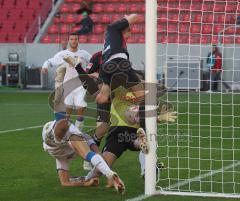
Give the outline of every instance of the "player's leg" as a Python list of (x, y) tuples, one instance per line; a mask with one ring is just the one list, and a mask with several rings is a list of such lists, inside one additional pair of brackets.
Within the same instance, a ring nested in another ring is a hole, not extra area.
[(110, 117), (110, 113), (111, 103), (109, 102), (110, 103), (98, 104), (97, 105), (97, 116), (96, 120), (97, 122), (97, 126), (95, 134), (93, 136), (94, 140), (99, 147), (101, 142), (101, 141), (104, 136), (106, 133), (108, 129)]
[(69, 120), (73, 111), (74, 101), (73, 92), (72, 92), (68, 94), (64, 100), (64, 103), (66, 107), (66, 118)]
[(72, 146), (76, 152), (78, 154), (84, 159), (91, 162), (93, 166), (94, 166), (104, 175), (110, 180), (114, 183), (114, 186), (117, 191), (121, 194), (124, 194), (125, 190), (125, 187), (123, 183), (117, 174), (111, 170), (105, 161), (101, 156), (102, 155), (97, 154), (94, 152), (90, 151), (90, 150), (86, 142), (79, 138), (79, 136), (73, 135), (70, 138), (70, 142)]

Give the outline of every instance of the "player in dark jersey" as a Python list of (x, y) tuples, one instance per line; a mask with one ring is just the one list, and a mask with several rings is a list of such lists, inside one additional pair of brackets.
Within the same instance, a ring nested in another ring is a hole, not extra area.
[(106, 103), (109, 101), (110, 91), (122, 85), (126, 88), (129, 88), (135, 95), (136, 99), (141, 100), (144, 96), (144, 88), (142, 84), (140, 84), (140, 80), (133, 69), (129, 60), (129, 54), (127, 50), (126, 41), (127, 38), (130, 34), (130, 25), (131, 25), (137, 22), (138, 17), (135, 13), (130, 15), (127, 15), (123, 18), (109, 25), (105, 34), (105, 39), (103, 53), (102, 51), (103, 57), (103, 63), (102, 67), (99, 72), (99, 78), (104, 82), (96, 98), (97, 103)]

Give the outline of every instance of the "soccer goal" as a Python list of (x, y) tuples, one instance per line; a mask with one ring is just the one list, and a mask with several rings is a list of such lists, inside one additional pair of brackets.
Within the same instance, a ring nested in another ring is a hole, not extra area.
[[(179, 195), (240, 198), (240, 86), (240, 26), (238, 20), (240, 13), (240, 2), (235, 0), (146, 0), (146, 82), (156, 82), (157, 73), (161, 77), (161, 81), (166, 87), (168, 91), (158, 100), (168, 102), (177, 112), (178, 120), (174, 123), (163, 123), (156, 126), (154, 117), (146, 117), (146, 131), (150, 141), (150, 151), (146, 158), (145, 187), (145, 194), (150, 195), (156, 194), (173, 195)], [(214, 49), (218, 47), (219, 55), (208, 54)], [(217, 70), (217, 79), (213, 74), (214, 68), (222, 67), (221, 71)], [(164, 163), (164, 168), (158, 169), (159, 162)], [(148, 105), (146, 100), (146, 110), (151, 109)], [(223, 64), (215, 64), (221, 60)]]

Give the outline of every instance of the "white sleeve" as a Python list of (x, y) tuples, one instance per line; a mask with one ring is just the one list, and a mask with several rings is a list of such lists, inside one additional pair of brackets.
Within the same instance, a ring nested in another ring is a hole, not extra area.
[(60, 170), (64, 170), (69, 171), (69, 165), (70, 161), (68, 160), (62, 160), (56, 159), (56, 169), (58, 170), (62, 169)]
[[(64, 53), (63, 51), (62, 51), (58, 53), (52, 58), (51, 58), (44, 62), (43, 67), (44, 68), (52, 67), (54, 66), (58, 66), (62, 64), (63, 63), (64, 63), (63, 57)], [(46, 66), (48, 67), (45, 67)]]

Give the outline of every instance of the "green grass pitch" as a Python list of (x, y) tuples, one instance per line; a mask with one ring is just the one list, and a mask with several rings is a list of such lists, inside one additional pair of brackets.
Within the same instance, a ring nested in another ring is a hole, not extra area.
[[(111, 200), (118, 201), (136, 197), (144, 193), (144, 182), (140, 175), (140, 170), (138, 162), (138, 153), (127, 151), (112, 168), (117, 171), (125, 183), (126, 187), (126, 194), (123, 196), (117, 195), (114, 189), (107, 189), (104, 187), (105, 183), (105, 179), (101, 178), (101, 183), (99, 187), (82, 188), (78, 187), (73, 188), (60, 186), (55, 167), (55, 160), (42, 150), (41, 128), (35, 128), (17, 131), (1, 132), (2, 131), (38, 126), (42, 125), (53, 118), (52, 110), (48, 106), (48, 93), (19, 93), (15, 92), (7, 93), (0, 93), (0, 201), (102, 201)], [(200, 174), (206, 173), (210, 168), (219, 169), (222, 164), (218, 161), (222, 159), (226, 160), (224, 166), (230, 164), (232, 160), (240, 161), (240, 154), (239, 150), (240, 142), (240, 130), (236, 128), (220, 130), (218, 126), (222, 126), (227, 127), (233, 124), (235, 127), (239, 127), (240, 123), (240, 96), (223, 95), (225, 96), (202, 94), (183, 94), (179, 93), (179, 96), (172, 94), (165, 98), (172, 102), (178, 112), (178, 126), (174, 125), (167, 126), (162, 124), (159, 128), (158, 146), (159, 156), (168, 168), (161, 173), (161, 181), (157, 184), (166, 187), (175, 183), (177, 178), (184, 180), (189, 176), (194, 177)], [(229, 192), (234, 178), (238, 184), (236, 193), (240, 193), (240, 166), (235, 168), (236, 172), (233, 179), (233, 174), (229, 173), (223, 175), (218, 173), (212, 178), (215, 182), (213, 186), (209, 185), (209, 177), (205, 178), (201, 188), (204, 191), (214, 190), (221, 191), (223, 187), (226, 192)], [(199, 198), (171, 196), (156, 196), (146, 199), (147, 201), (164, 200), (177, 200), (205, 200), (226, 200), (217, 198)], [(82, 160), (78, 159), (71, 164), (71, 171), (72, 175), (85, 175), (86, 173), (82, 168)], [(191, 184), (191, 190), (198, 190), (201, 185), (197, 182)], [(219, 114), (223, 114), (230, 115), (228, 119), (219, 119)], [(176, 130), (183, 137), (183, 141), (176, 138)], [(211, 129), (206, 125), (210, 122), (217, 127)], [(94, 125), (94, 120), (92, 119), (87, 121), (87, 125)], [(182, 190), (186, 190), (190, 187), (189, 184), (181, 187)], [(190, 118), (186, 118), (186, 112), (191, 112)], [(236, 137), (235, 143), (228, 139), (232, 137)], [(214, 148), (212, 152), (208, 149), (209, 145)], [(225, 151), (220, 151), (219, 147), (223, 147)], [(225, 103), (222, 108), (218, 103)], [(221, 185), (222, 180), (228, 185)], [(190, 100), (191, 104), (187, 104), (186, 100)], [(212, 105), (206, 104), (211, 100)], [(199, 151), (199, 144), (203, 148)], [(187, 149), (189, 144), (192, 149)], [(213, 138), (210, 141), (210, 133)], [(199, 117), (199, 113), (204, 114)], [(166, 135), (168, 129), (169, 136)], [(222, 137), (222, 142), (218, 136)], [(186, 171), (188, 167), (191, 171)], [(188, 155), (191, 159), (187, 160)], [(203, 170), (201, 173), (199, 167)], [(235, 147), (234, 151), (230, 150)], [(168, 143), (168, 147), (164, 146)]]

